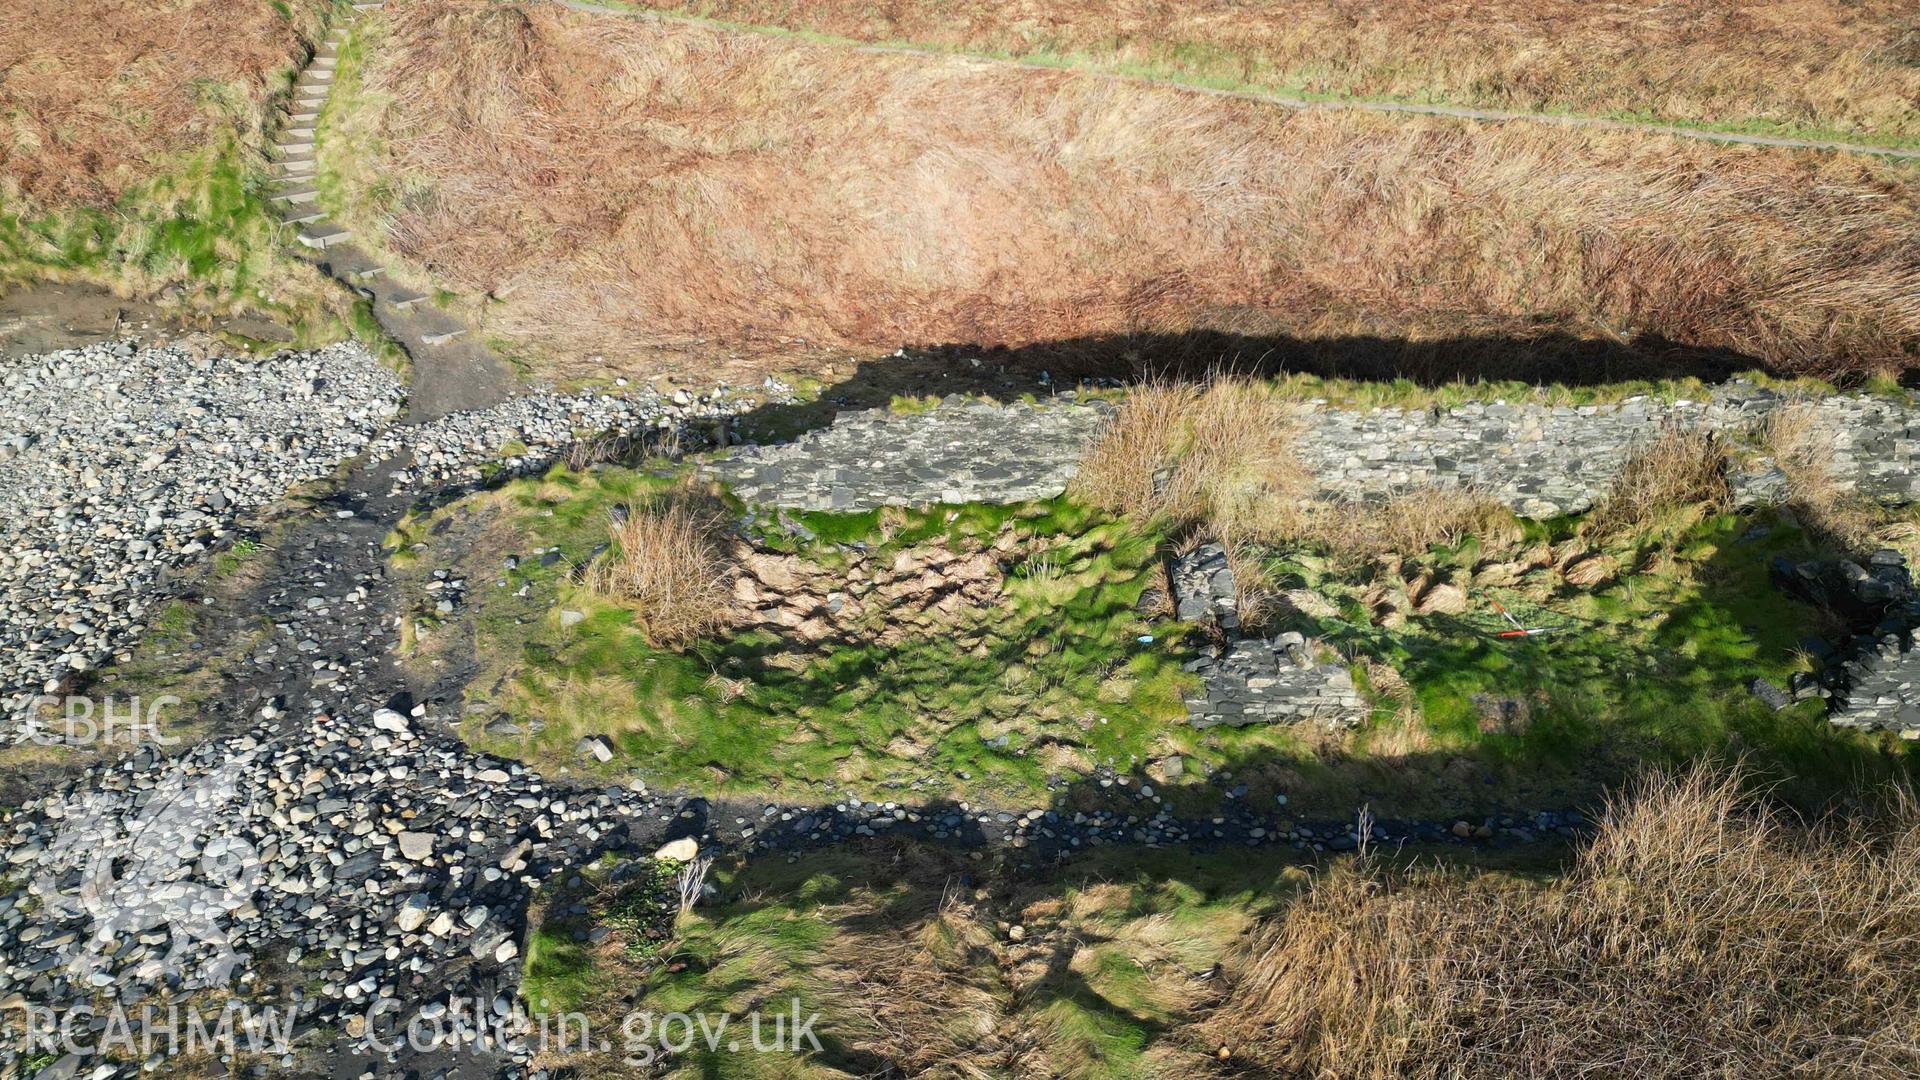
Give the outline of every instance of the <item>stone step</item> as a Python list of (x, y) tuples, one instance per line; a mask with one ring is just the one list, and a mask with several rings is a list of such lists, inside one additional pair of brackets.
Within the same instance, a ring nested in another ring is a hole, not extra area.
[(281, 134), (282, 138), (290, 138), (296, 140), (311, 140), (315, 136), (317, 126), (312, 120), (290, 124), (283, 128)]
[(352, 4), (352, 9), (357, 12), (382, 9), (385, 5), (384, 0), (362, 0), (362, 2), (357, 2)]
[(323, 95), (318, 97), (303, 99), (297, 99), (290, 104), (290, 112), (294, 113), (317, 116), (326, 104), (326, 97)]
[(315, 172), (315, 163), (309, 158), (308, 160), (298, 160), (275, 162), (276, 176), (283, 180), (311, 180)]
[(284, 159), (289, 159), (296, 155), (310, 155), (314, 147), (314, 142), (311, 136), (303, 137), (284, 138), (274, 144), (275, 148)]
[(323, 250), (331, 246), (345, 242), (351, 238), (351, 231), (332, 222), (319, 221), (302, 230), (298, 236), (298, 240), (302, 245), (318, 250)]
[(388, 303), (395, 309), (404, 311), (413, 309), (430, 298), (426, 294), (403, 289), (395, 293), (388, 298)]
[(318, 109), (310, 110), (289, 112), (287, 117), (288, 123), (296, 125), (316, 125), (320, 114)]
[(333, 70), (337, 68), (339, 58), (337, 54), (316, 54), (308, 64), (308, 70)]
[(303, 181), (283, 188), (272, 195), (271, 200), (293, 204), (305, 204), (314, 202), (317, 198), (318, 189), (315, 184)]
[(289, 224), (298, 225), (303, 225), (322, 220), (325, 213), (313, 203), (309, 202), (304, 204), (290, 204), (282, 215), (282, 220)]
[(328, 68), (315, 67), (310, 65), (302, 73), (299, 81), (314, 83), (331, 83), (334, 78), (335, 72)]
[(385, 270), (385, 266), (367, 262), (357, 262), (357, 263), (333, 267), (332, 272), (338, 276), (361, 281), (368, 280), (383, 274)]
[(421, 338), (422, 342), (429, 346), (438, 346), (446, 344), (464, 335), (466, 331), (463, 326), (424, 334)]

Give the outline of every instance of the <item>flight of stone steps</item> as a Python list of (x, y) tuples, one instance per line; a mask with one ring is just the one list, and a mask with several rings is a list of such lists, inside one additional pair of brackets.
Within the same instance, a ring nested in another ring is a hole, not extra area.
[[(431, 419), (450, 412), (484, 407), (496, 403), (512, 385), (506, 366), (483, 344), (472, 339), (465, 323), (431, 304), (429, 295), (395, 280), (385, 264), (354, 243), (352, 230), (330, 219), (321, 208), (317, 158), (318, 123), (334, 86), (342, 49), (352, 34), (351, 25), (334, 26), (296, 80), (272, 154), (273, 200), (280, 205), (282, 218), (295, 229), (298, 245), (321, 269), (373, 303), (375, 318), (409, 355), (416, 370), (412, 412), (416, 419)], [(353, 3), (354, 14), (382, 9), (384, 2)]]

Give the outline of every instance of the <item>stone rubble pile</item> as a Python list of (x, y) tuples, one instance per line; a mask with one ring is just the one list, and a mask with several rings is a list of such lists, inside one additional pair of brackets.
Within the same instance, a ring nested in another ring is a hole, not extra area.
[(72, 677), (129, 654), (157, 606), (162, 573), (232, 541), (235, 522), (299, 484), (331, 476), (346, 459), (408, 457), (392, 478), (394, 494), (543, 469), (580, 436), (605, 431), (632, 438), (696, 421), (722, 421), (751, 407), (751, 399), (726, 392), (669, 399), (647, 389), (629, 396), (530, 394), (477, 413), (461, 413), (419, 426), (395, 426), (406, 390), (361, 347), (349, 344), (255, 360), (117, 342), (29, 358), (0, 369), (0, 501), (13, 510), (0, 524), (0, 657), (0, 732), (15, 742), (40, 735), (32, 706), (39, 695), (62, 693)]
[[(623, 395), (533, 393), (516, 397), (483, 411), (458, 413), (421, 425), (391, 428), (372, 441), (370, 456), (379, 461), (405, 453), (409, 462), (393, 475), (394, 490), (427, 490), (451, 484), (473, 484), (490, 475), (518, 475), (549, 467), (557, 455), (585, 435), (610, 432), (613, 438), (634, 438), (669, 432), (689, 423), (725, 421), (757, 406), (756, 398), (724, 390), (696, 396), (683, 391), (670, 398), (645, 387)], [(762, 389), (776, 401), (791, 392), (770, 378)]]
[[(1829, 721), (1837, 726), (1868, 731), (1892, 731), (1907, 739), (1920, 739), (1920, 613), (1920, 596), (1903, 555), (1885, 548), (1871, 555), (1865, 568), (1851, 561), (1794, 563), (1777, 557), (1771, 571), (1776, 583), (1798, 597), (1833, 611), (1859, 629), (1839, 647), (1819, 639), (1806, 642), (1808, 651), (1822, 662), (1819, 672), (1796, 674), (1787, 693), (1779, 695), (1776, 706), (1815, 695), (1829, 698)], [(1757, 688), (1763, 699), (1772, 696)]]
[(133, 1006), (154, 992), (254, 987), (257, 959), (269, 956), (300, 972), (306, 984), (294, 992), (303, 1024), (365, 1024), (368, 1011), (381, 998), (424, 1007), (451, 994), (482, 1000), (513, 991), (527, 898), (554, 865), (571, 865), (619, 842), (629, 822), (657, 812), (645, 789), (613, 789), (587, 798), (551, 789), (519, 763), (493, 760), (425, 734), (424, 707), (410, 715), (386, 709), (316, 714), (298, 726), (261, 726), (161, 762), (149, 750), (81, 779), (37, 813), (16, 816), (4, 853), (7, 877), (26, 883), (25, 891), (0, 899), (0, 993), (55, 1007), (106, 997)]
[(1175, 617), (1181, 620), (1213, 625), (1230, 632), (1239, 629), (1236, 583), (1224, 548), (1215, 542), (1198, 547), (1173, 561), (1169, 576), (1175, 600)]
[(1240, 726), (1256, 723), (1313, 721), (1333, 726), (1357, 725), (1365, 716), (1365, 703), (1345, 665), (1317, 660), (1315, 645), (1296, 632), (1284, 632), (1270, 639), (1243, 635), (1238, 619), (1235, 580), (1224, 549), (1219, 544), (1202, 544), (1175, 559), (1170, 572), (1177, 618), (1217, 626), (1226, 638), (1220, 647), (1187, 663), (1183, 669), (1202, 678), (1200, 691), (1184, 699), (1193, 727)]
[[(627, 404), (543, 396), (476, 415), (360, 438), (348, 449), (371, 458), (421, 449), (428, 466), (363, 466), (321, 510), (277, 539), (273, 566), (251, 599), (264, 636), (248, 645), (224, 691), (199, 710), (220, 734), (173, 758), (143, 748), (116, 764), (97, 765), (56, 791), (4, 816), (4, 877), (25, 887), (0, 902), (0, 995), (63, 1011), (94, 998), (132, 1005), (158, 993), (229, 986), (279, 1000), (260, 980), (263, 966), (295, 970), (307, 981), (293, 989), (304, 1027), (335, 1026), (351, 1034), (377, 999), (394, 998), (406, 1008), (373, 1022), (392, 1026), (459, 1000), (510, 998), (516, 986), (528, 891), (555, 865), (573, 865), (621, 842), (632, 826), (660, 833), (672, 819), (642, 787), (589, 791), (553, 787), (518, 764), (476, 756), (445, 732), (448, 717), (411, 702), (410, 685), (392, 663), (397, 631), (380, 541), (397, 517), (433, 484), (465, 481), (498, 456), (505, 430), (535, 446), (558, 448), (569, 424), (629, 423), (640, 430), (737, 411), (731, 401), (671, 403), (646, 394)], [(351, 350), (327, 357), (334, 373), (365, 358)], [(524, 1047), (480, 1045), (487, 1053), (523, 1060)], [(457, 686), (432, 700), (458, 701)]]
[(294, 485), (330, 475), (341, 461), (361, 453), (399, 411), (404, 388), (355, 345), (284, 353), (262, 360), (207, 356), (182, 347), (143, 348), (121, 341), (39, 356), (0, 366), (0, 504), (9, 508), (0, 525), (0, 720), (19, 738), (33, 696), (58, 692), (67, 678), (123, 656), (153, 611), (153, 589), (162, 573), (228, 540), (235, 518), (280, 496)]

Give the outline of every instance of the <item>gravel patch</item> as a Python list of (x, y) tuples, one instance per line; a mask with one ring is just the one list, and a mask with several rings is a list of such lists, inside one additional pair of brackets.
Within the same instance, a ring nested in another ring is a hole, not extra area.
[(28, 358), (0, 367), (0, 503), (11, 510), (0, 523), (0, 653), (10, 660), (0, 672), (0, 716), (15, 739), (27, 736), (27, 713), (36, 694), (58, 693), (70, 677), (126, 655), (155, 609), (154, 587), (165, 568), (188, 562), (231, 539), (234, 520), (305, 482), (329, 476), (342, 461), (362, 452), (400, 410), (405, 388), (361, 348), (350, 344), (259, 359), (212, 356), (184, 347), (144, 348), (122, 341)]

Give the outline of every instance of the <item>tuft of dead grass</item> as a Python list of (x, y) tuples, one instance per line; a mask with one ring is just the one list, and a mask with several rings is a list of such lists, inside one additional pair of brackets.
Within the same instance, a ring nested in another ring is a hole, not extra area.
[(1833, 468), (1832, 432), (1821, 424), (1816, 411), (1803, 405), (1786, 405), (1769, 414), (1760, 433), (1763, 447), (1787, 479), (1788, 508), (1818, 539), (1842, 551), (1859, 552), (1876, 546), (1881, 541), (1879, 516), (1863, 496), (1840, 487)]
[(1597, 504), (1582, 525), (1594, 535), (1603, 537), (1660, 526), (1682, 511), (1710, 512), (1727, 506), (1731, 495), (1726, 476), (1726, 451), (1711, 433), (1671, 426), (1633, 452), (1616, 475), (1605, 497)]
[(1911, 170), (1859, 158), (1701, 145), (1637, 134), (1294, 110), (1059, 72), (985, 68), (959, 60), (868, 53), (801, 41), (478, 0), (423, 0), (393, 9), (390, 45), (371, 60), (368, 84), (388, 101), (381, 123), (393, 247), (463, 293), (496, 296), (491, 329), (592, 371), (668, 350), (776, 354), (807, 346), (890, 350), (902, 344), (1017, 344), (1207, 330), (1264, 338), (1429, 342), (1452, 338), (1620, 342), (1663, 356), (1675, 347), (1731, 350), (1795, 372), (1838, 374), (1910, 367), (1920, 350), (1920, 220)]
[(1907, 799), (1871, 826), (1807, 826), (1744, 794), (1741, 776), (1701, 768), (1649, 782), (1611, 809), (1564, 879), (1547, 886), (1472, 880), (1436, 871), (1391, 872), (1367, 864), (1322, 878), (1302, 901), (1249, 936), (1229, 970), (1232, 990), (1201, 1031), (1238, 1061), (1283, 1074), (1366, 1078), (1723, 1075), (1908, 1076), (1920, 1069), (1920, 1043), (1911, 1024), (1920, 992), (1920, 815)]
[(1424, 487), (1372, 502), (1311, 499), (1311, 477), (1293, 451), (1301, 420), (1296, 408), (1259, 381), (1229, 376), (1203, 385), (1152, 380), (1135, 388), (1082, 460), (1071, 492), (1092, 505), (1141, 520), (1164, 517), (1179, 527), (1223, 542), (1242, 588), (1242, 619), (1253, 626), (1278, 599), (1265, 590), (1249, 545), (1309, 544), (1352, 561), (1419, 552), (1476, 535), (1488, 550), (1501, 550), (1521, 537), (1515, 515), (1483, 493), (1461, 488)]
[(649, 642), (660, 647), (685, 643), (722, 624), (729, 615), (731, 569), (724, 544), (724, 516), (705, 498), (684, 489), (673, 492), (657, 504), (610, 515), (610, 548), (586, 569), (585, 584), (593, 592), (632, 609)]
[(1301, 504), (1270, 539), (1310, 543), (1347, 560), (1363, 560), (1398, 554), (1418, 554), (1438, 545), (1455, 545), (1470, 535), (1480, 538), (1485, 552), (1501, 551), (1519, 540), (1522, 532), (1513, 513), (1486, 494), (1469, 489), (1432, 486), (1413, 489), (1379, 501), (1324, 501)]
[(1145, 520), (1165, 510), (1170, 500), (1165, 496), (1166, 470), (1171, 467), (1193, 410), (1203, 391), (1197, 384), (1154, 380), (1135, 386), (1079, 464), (1070, 491), (1093, 506)]
[(1143, 520), (1163, 515), (1182, 525), (1200, 524), (1228, 545), (1259, 537), (1287, 503), (1303, 495), (1309, 477), (1295, 456), (1293, 444), (1300, 424), (1294, 407), (1259, 381), (1223, 376), (1203, 385), (1153, 380), (1134, 389), (1082, 461), (1073, 484), (1073, 494), (1093, 505)]

